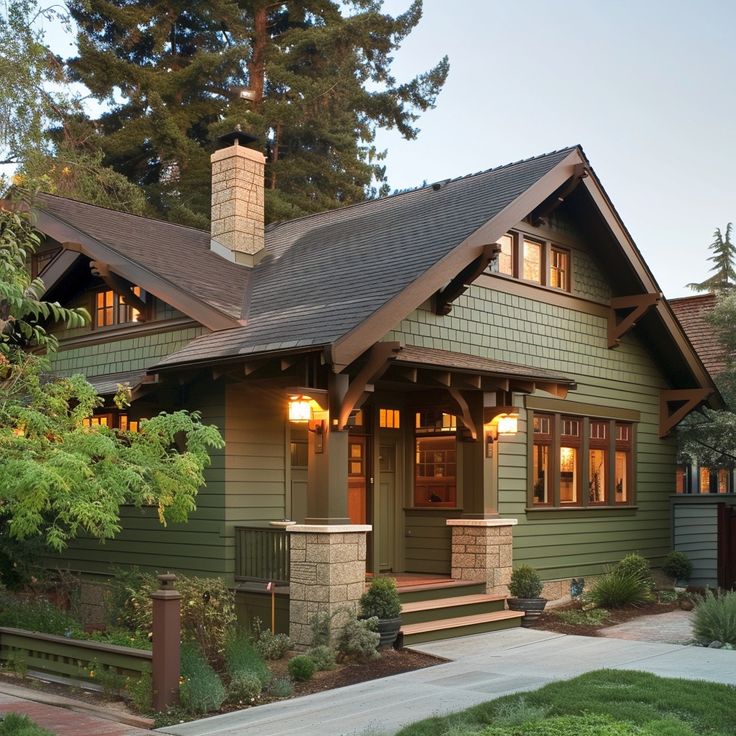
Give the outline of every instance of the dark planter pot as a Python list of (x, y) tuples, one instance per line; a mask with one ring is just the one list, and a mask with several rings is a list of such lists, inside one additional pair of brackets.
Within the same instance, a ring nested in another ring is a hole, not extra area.
[(526, 613), (521, 623), (522, 627), (530, 628), (535, 626), (545, 607), (547, 601), (543, 598), (507, 598), (509, 610), (522, 611)]
[(385, 648), (392, 647), (397, 638), (400, 629), (401, 623), (400, 617), (390, 619), (378, 619), (377, 630), (380, 635), (379, 648)]

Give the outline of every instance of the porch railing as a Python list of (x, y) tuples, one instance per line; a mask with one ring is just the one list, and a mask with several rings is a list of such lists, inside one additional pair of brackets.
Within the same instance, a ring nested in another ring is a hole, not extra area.
[(241, 581), (258, 581), (279, 583), (288, 586), (289, 578), (289, 559), (290, 553), (289, 536), (284, 529), (261, 527), (235, 527), (235, 579)]

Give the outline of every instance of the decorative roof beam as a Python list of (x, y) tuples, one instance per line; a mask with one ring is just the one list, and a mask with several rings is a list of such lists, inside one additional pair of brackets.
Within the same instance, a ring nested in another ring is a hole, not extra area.
[(577, 187), (584, 177), (588, 176), (586, 164), (580, 163), (573, 166), (573, 174), (569, 180), (556, 192), (551, 195), (533, 210), (528, 217), (529, 222), (535, 227), (546, 223), (549, 217), (565, 200)]
[(473, 419), (468, 403), (459, 390), (458, 390), (449, 386), (448, 391), (461, 410), (460, 418), (463, 423), (470, 433), (475, 442), (478, 438), (479, 434), (476, 424)]
[(664, 390), (660, 391), (660, 423), (659, 434), (660, 438), (666, 437), (682, 419), (705, 402), (713, 391), (710, 389), (694, 388), (692, 389)]
[(500, 251), (500, 245), (496, 243), (491, 243), (483, 246), (482, 253), (467, 266), (443, 288), (436, 293), (434, 300), (434, 312), (439, 315), (448, 315), (451, 311), (453, 302), (466, 291), (469, 286), (487, 269), (489, 265), (497, 256)]
[[(92, 260), (90, 263), (90, 269), (93, 275), (100, 277), (109, 289), (118, 294), (126, 305), (139, 311), (139, 321), (142, 322), (146, 321), (147, 313), (147, 306), (145, 302), (132, 291), (135, 285), (128, 280), (113, 272), (108, 264), (98, 260)], [(63, 244), (66, 249), (68, 244)]]
[[(637, 321), (660, 302), (664, 296), (660, 293), (647, 293), (611, 298), (608, 320), (608, 347), (611, 349), (619, 346), (621, 338), (636, 325)], [(619, 320), (620, 312), (625, 312), (624, 316)]]

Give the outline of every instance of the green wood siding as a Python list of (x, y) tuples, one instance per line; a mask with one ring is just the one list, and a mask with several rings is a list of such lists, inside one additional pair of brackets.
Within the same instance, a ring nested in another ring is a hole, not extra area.
[(405, 513), (405, 569), (412, 572), (440, 574), (450, 574), (451, 532), (445, 521), (449, 518), (459, 516), (457, 512), (443, 512), (438, 510), (408, 509)]

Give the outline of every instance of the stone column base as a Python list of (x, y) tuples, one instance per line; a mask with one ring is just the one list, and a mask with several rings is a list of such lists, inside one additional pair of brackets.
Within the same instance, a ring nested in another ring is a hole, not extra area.
[(288, 527), (287, 531), (290, 535), (290, 615), (289, 634), (296, 648), (305, 649), (312, 645), (311, 621), (319, 613), (332, 614), (341, 607), (357, 608), (358, 601), (365, 589), (366, 567), (366, 533), (373, 528), (369, 525), (308, 525), (296, 524)]
[(518, 523), (516, 519), (484, 519), (456, 518), (447, 520), (447, 525), (451, 527), (452, 537), (451, 574), (453, 579), (462, 580), (481, 580), (486, 582), (486, 594), (508, 596), (508, 585), (510, 581), (513, 561), (512, 552), (512, 527)]

